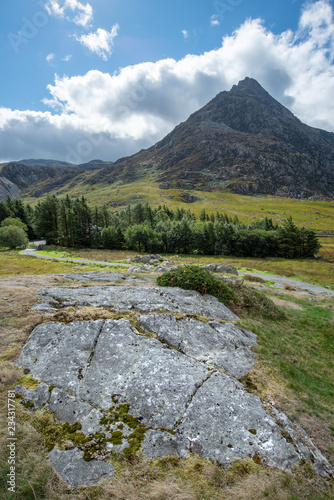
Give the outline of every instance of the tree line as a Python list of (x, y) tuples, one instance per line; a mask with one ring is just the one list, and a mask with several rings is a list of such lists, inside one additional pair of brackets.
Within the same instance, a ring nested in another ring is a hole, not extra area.
[(21, 200), (8, 199), (0, 204), (0, 224), (12, 228), (7, 219), (15, 219), (25, 226), (24, 230), (30, 239), (37, 238), (44, 238), (48, 244), (60, 245), (70, 247), (87, 247), (113, 249), (124, 249), (150, 253), (176, 253), (206, 255), (230, 255), (244, 257), (267, 257), (300, 258), (313, 257), (318, 251), (320, 246), (316, 233), (312, 230), (297, 227), (290, 216), (280, 227), (267, 217), (248, 225), (241, 222), (237, 216), (232, 217), (220, 212), (208, 214), (204, 208), (199, 217), (189, 210), (181, 208), (173, 210), (164, 205), (153, 209), (146, 203), (136, 203), (116, 212), (111, 212), (106, 205), (93, 208), (89, 207), (84, 197), (72, 199), (68, 196), (61, 198), (49, 195), (33, 209), (29, 204), (24, 205)]

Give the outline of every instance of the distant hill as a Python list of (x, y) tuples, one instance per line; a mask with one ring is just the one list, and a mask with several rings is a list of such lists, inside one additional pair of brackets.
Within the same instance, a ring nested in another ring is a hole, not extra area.
[(95, 159), (97, 160), (92, 160), (86, 163), (81, 164), (77, 165), (78, 168), (87, 169), (94, 169), (104, 167), (110, 165), (112, 162)]
[[(54, 160), (50, 159), (24, 159), (13, 163), (18, 163), (35, 167), (42, 166), (69, 168), (77, 167), (80, 168), (100, 168), (109, 165), (111, 162), (101, 160), (97, 159), (89, 161), (89, 162), (77, 165), (63, 161)], [(1, 165), (6, 165), (5, 163)]]
[[(22, 196), (37, 197), (49, 192), (81, 194), (86, 195), (98, 186), (106, 194), (108, 189), (133, 183), (144, 183), (146, 187), (163, 190), (183, 190), (183, 201), (190, 202), (195, 201), (192, 191), (210, 192), (226, 189), (239, 194), (254, 195), (272, 195), (290, 198), (327, 200), (334, 198), (334, 133), (306, 126), (286, 108), (269, 95), (256, 80), (247, 77), (229, 91), (221, 92), (205, 106), (193, 114), (154, 146), (128, 157), (112, 162), (94, 160), (78, 166), (51, 160), (23, 160), (18, 163), (10, 163), (2, 168), (1, 175), (22, 189)], [(134, 185), (132, 192), (137, 193)]]
[(67, 162), (49, 159), (23, 159), (13, 163), (17, 163), (31, 166), (35, 167), (39, 166), (60, 167), (72, 167), (77, 165), (75, 165)]
[(2, 190), (0, 193), (0, 200), (4, 200), (7, 196), (16, 196), (23, 190), (29, 188), (33, 189), (34, 196), (38, 197), (57, 188), (57, 187), (65, 185), (82, 171), (77, 168), (73, 168), (69, 169), (68, 167), (63, 168), (59, 167), (43, 166), (33, 166), (12, 162), (2, 167), (1, 174), (1, 178), (11, 183), (10, 189), (11, 193), (6, 193)]

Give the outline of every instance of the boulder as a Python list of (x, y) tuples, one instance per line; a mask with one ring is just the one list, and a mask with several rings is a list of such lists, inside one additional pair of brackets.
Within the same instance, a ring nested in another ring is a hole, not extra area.
[(231, 274), (238, 275), (238, 271), (237, 271), (236, 267), (230, 264), (224, 264), (211, 263), (201, 266), (212, 272), (226, 274)]
[(138, 255), (132, 258), (131, 261), (134, 262), (138, 263), (149, 264), (153, 265), (154, 264), (158, 264), (159, 262), (164, 260), (162, 256), (158, 254), (151, 254), (147, 255), (143, 255), (143, 256)]
[(215, 272), (217, 273), (221, 273), (226, 274), (224, 273), (238, 275), (238, 271), (237, 271), (236, 267), (230, 264), (217, 264)]

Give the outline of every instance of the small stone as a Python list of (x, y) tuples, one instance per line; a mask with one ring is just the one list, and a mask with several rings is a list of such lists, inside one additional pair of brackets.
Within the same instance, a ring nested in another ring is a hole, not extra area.
[(74, 449), (65, 451), (54, 449), (50, 452), (49, 457), (51, 464), (63, 481), (74, 487), (88, 486), (93, 485), (104, 479), (111, 477), (115, 471), (111, 464), (95, 460), (92, 460), (88, 462), (83, 460), (83, 452), (77, 448)]

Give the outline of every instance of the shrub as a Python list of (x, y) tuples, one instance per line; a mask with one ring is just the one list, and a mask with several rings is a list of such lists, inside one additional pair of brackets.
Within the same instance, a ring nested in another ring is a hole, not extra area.
[(22, 222), (20, 218), (16, 217), (8, 217), (1, 222), (1, 227), (5, 227), (12, 226), (20, 227), (22, 229), (27, 233), (28, 231), (28, 226), (23, 222)]
[(265, 280), (260, 277), (256, 276), (253, 276), (251, 275), (246, 274), (242, 277), (246, 280), (251, 282), (264, 283), (265, 283)]
[(284, 313), (262, 292), (249, 287), (241, 282), (231, 285), (236, 296), (236, 300), (234, 300), (230, 307), (234, 313), (240, 316), (249, 315), (256, 318), (262, 317), (268, 319), (276, 320), (284, 318)]
[(213, 276), (207, 269), (192, 265), (188, 265), (166, 272), (157, 278), (157, 285), (164, 286), (179, 287), (186, 290), (194, 290), (202, 294), (210, 294), (216, 297), (217, 299), (225, 304), (228, 304), (236, 300), (236, 295), (232, 289), (222, 280)]
[(29, 240), (24, 230), (17, 226), (6, 226), (0, 228), (0, 246), (12, 248), (16, 248), (17, 246), (21, 246), (27, 244)]

